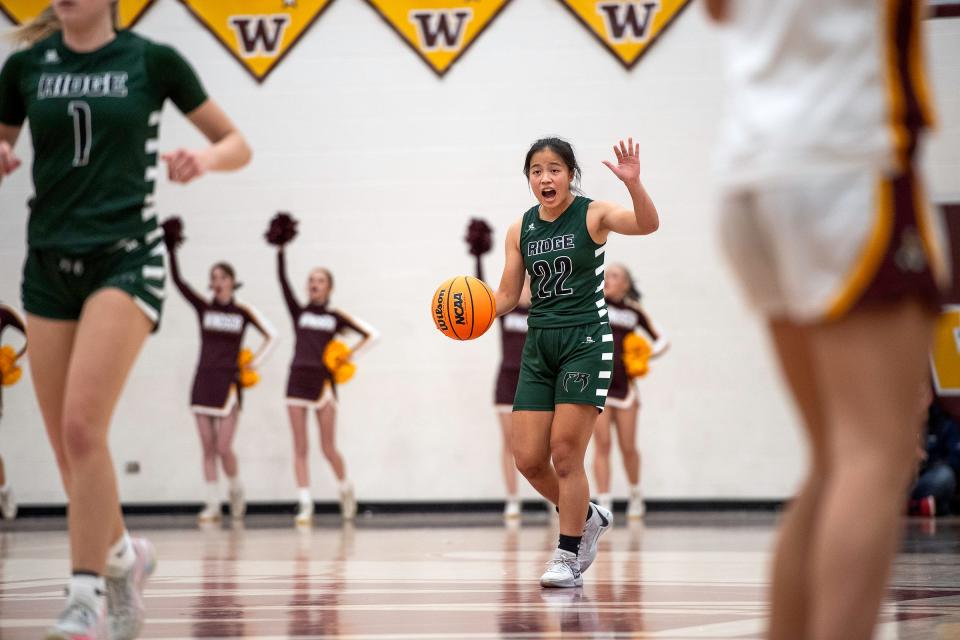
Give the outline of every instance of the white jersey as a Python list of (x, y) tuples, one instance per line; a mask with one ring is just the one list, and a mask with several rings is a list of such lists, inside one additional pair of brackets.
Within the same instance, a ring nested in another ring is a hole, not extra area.
[(933, 121), (922, 63), (920, 24), (925, 2), (919, 0), (728, 0), (728, 16), (724, 25), (727, 42), (727, 101), (718, 159), (719, 178), (727, 185), (744, 185), (776, 176), (794, 175), (840, 168), (873, 168), (885, 172), (905, 168), (915, 148), (919, 132)]

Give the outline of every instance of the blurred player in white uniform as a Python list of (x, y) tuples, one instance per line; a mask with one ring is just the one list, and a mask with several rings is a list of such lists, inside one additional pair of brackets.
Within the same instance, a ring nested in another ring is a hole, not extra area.
[(729, 258), (751, 304), (767, 317), (781, 367), (802, 416), (810, 447), (810, 473), (783, 521), (774, 564), (770, 639), (865, 640), (871, 636), (899, 538), (903, 498), (913, 469), (919, 419), (915, 397), (927, 373), (927, 355), (939, 292), (950, 276), (940, 224), (928, 206), (914, 161), (923, 130), (933, 122), (922, 62), (922, 1), (904, 0), (706, 0), (709, 13), (721, 24), (727, 41), (727, 109), (721, 136), (718, 168), (722, 194), (721, 234)]

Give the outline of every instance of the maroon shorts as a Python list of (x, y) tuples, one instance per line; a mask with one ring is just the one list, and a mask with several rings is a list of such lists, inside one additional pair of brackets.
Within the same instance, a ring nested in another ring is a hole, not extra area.
[(325, 403), (328, 398), (336, 399), (336, 387), (328, 370), (324, 367), (303, 367), (298, 366), (290, 368), (286, 393), (287, 400), (299, 404), (317, 406)]
[(234, 408), (241, 405), (242, 397), (236, 369), (221, 369), (198, 369), (195, 376), (191, 397), (191, 409), (196, 413), (223, 417), (230, 414)]
[(509, 407), (512, 409), (519, 379), (520, 370), (501, 368), (497, 376), (495, 390), (494, 404), (499, 407)]

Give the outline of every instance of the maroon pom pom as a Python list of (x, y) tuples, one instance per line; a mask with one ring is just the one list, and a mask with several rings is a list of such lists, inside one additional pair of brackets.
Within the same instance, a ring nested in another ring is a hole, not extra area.
[(161, 225), (164, 232), (164, 242), (169, 250), (174, 250), (180, 246), (185, 239), (183, 232), (183, 223), (181, 218), (176, 216), (165, 219)]
[(298, 223), (289, 213), (283, 212), (279, 212), (271, 219), (269, 227), (265, 235), (266, 240), (271, 244), (277, 246), (282, 246), (292, 241), (297, 236), (297, 227)]
[(479, 256), (489, 252), (492, 246), (492, 227), (485, 221), (478, 218), (472, 218), (469, 222), (465, 239), (469, 247), (469, 252), (475, 256)]

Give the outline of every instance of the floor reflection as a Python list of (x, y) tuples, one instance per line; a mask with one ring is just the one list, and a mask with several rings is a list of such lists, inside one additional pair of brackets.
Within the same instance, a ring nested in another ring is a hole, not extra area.
[(232, 522), (229, 530), (221, 530), (219, 526), (204, 527), (200, 530), (203, 537), (201, 542), (202, 574), (199, 585), (200, 594), (195, 598), (192, 610), (192, 636), (197, 638), (216, 637), (245, 637), (244, 609), (239, 601), (236, 574), (237, 561), (243, 554), (244, 529), (241, 522)]

